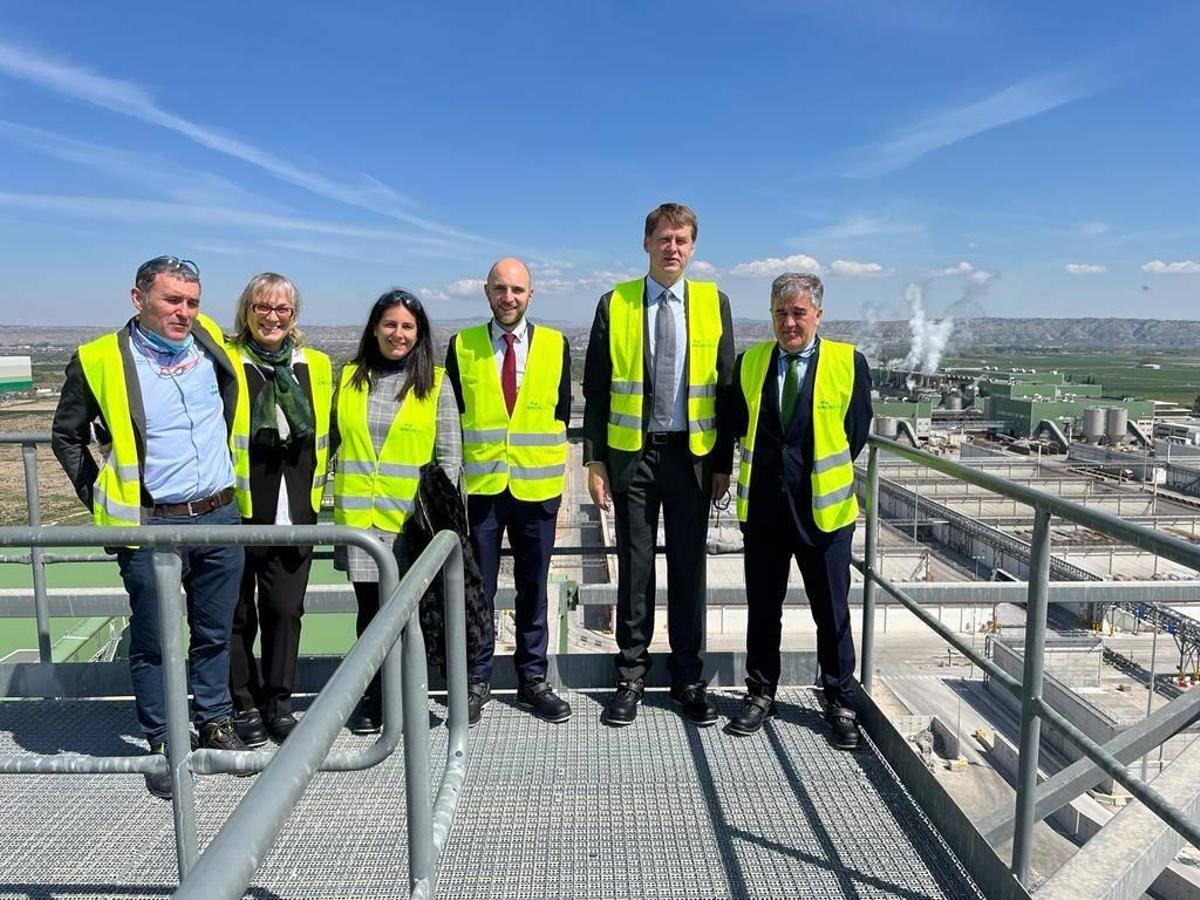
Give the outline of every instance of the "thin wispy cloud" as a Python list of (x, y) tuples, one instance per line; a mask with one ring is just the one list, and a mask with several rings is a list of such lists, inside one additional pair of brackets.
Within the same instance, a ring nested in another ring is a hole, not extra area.
[(1069, 274), (1076, 275), (1102, 274), (1107, 272), (1107, 267), (1099, 264), (1075, 263), (1069, 263), (1064, 266), (1064, 270)]
[(187, 168), (148, 153), (126, 150), (84, 140), (6, 120), (0, 119), (0, 138), (44, 155), (100, 172), (112, 178), (132, 183), (181, 203), (208, 205), (247, 207), (266, 212), (291, 213), (287, 207), (261, 197), (225, 178), (208, 172)]
[(66, 60), (46, 56), (8, 42), (0, 42), (0, 72), (55, 93), (172, 131), (200, 145), (253, 166), (282, 181), (320, 196), (383, 215), (429, 232), (449, 237), (484, 242), (489, 240), (413, 214), (408, 208), (410, 200), (371, 176), (359, 175), (350, 180), (332, 177), (295, 164), (237, 137), (170, 112), (139, 85), (100, 74)]
[(1022, 80), (978, 100), (937, 113), (904, 126), (871, 145), (860, 148), (852, 153), (844, 174), (857, 178), (869, 178), (903, 169), (929, 153), (1003, 126), (1028, 119), (1089, 95), (1096, 90), (1076, 76), (1064, 73), (1056, 73)]
[(843, 217), (830, 225), (818, 228), (786, 241), (787, 245), (797, 247), (819, 244), (850, 241), (865, 237), (919, 233), (925, 230), (923, 225), (896, 216), (887, 212), (874, 214), (855, 213)]
[(448, 239), (387, 229), (356, 226), (301, 217), (262, 213), (226, 207), (196, 205), (118, 197), (97, 197), (73, 195), (31, 194), (0, 192), (0, 208), (18, 209), (41, 214), (51, 213), (79, 219), (139, 222), (155, 221), (170, 224), (198, 224), (239, 228), (255, 231), (290, 231), (393, 242), (411, 246), (453, 251), (457, 245)]

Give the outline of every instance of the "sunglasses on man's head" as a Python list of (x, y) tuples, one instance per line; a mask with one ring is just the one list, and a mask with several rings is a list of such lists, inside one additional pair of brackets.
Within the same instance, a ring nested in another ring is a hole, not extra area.
[(199, 271), (198, 266), (194, 261), (164, 254), (145, 262), (137, 269), (136, 279), (140, 279), (143, 275), (152, 270), (157, 271), (166, 271), (182, 269), (189, 270), (195, 277), (199, 279)]

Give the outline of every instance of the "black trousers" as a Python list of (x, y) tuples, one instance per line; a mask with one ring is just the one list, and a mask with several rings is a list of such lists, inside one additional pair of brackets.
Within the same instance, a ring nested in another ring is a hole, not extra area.
[[(548, 570), (555, 539), (557, 504), (517, 500), (507, 489), (497, 495), (468, 496), (468, 515), (471, 539), (481, 571), (485, 603), (494, 618), (494, 601), (499, 573), (501, 544), (506, 530), (514, 561), (516, 645), (513, 660), (519, 682), (523, 684), (546, 677), (548, 633), (547, 612), (547, 586)], [(472, 681), (486, 683), (490, 681), (493, 665), (494, 641), (484, 645), (471, 663), (470, 676)]]
[(747, 650), (747, 683), (751, 692), (774, 696), (781, 672), (780, 651), (783, 606), (791, 563), (794, 558), (800, 570), (817, 630), (817, 651), (823, 690), (828, 702), (850, 709), (853, 697), (852, 684), (855, 662), (848, 601), (853, 525), (837, 531), (828, 544), (813, 546), (800, 538), (788, 501), (781, 496), (775, 510), (761, 516), (754, 516), (744, 527), (744, 564), (748, 609)]
[(627, 489), (613, 492), (618, 558), (618, 580), (616, 637), (619, 650), (615, 660), (619, 679), (632, 681), (643, 677), (650, 666), (648, 648), (653, 635), (656, 591), (655, 550), (660, 510), (664, 522), (667, 570), (668, 633), (671, 650), (667, 666), (676, 685), (699, 682), (702, 669), (700, 654), (706, 622), (706, 542), (710, 491), (699, 488), (693, 462), (684, 434), (682, 440), (648, 444)]
[[(290, 713), (290, 698), (294, 688), (305, 595), (312, 561), (312, 547), (247, 547), (239, 600), (234, 616), (230, 650), (230, 685), (235, 707), (239, 712), (258, 707), (269, 717)], [(254, 654), (255, 638), (261, 636), (261, 667)]]

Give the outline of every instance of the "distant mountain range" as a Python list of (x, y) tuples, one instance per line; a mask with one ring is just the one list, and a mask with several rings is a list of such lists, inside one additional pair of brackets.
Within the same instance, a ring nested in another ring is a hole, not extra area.
[[(1200, 321), (1105, 318), (971, 318), (956, 321), (947, 346), (957, 351), (969, 348), (1017, 349), (1028, 350), (1128, 348), (1200, 349)], [(32, 350), (71, 347), (109, 329), (96, 326), (28, 326), (0, 325), (0, 350), (28, 353)], [(827, 320), (822, 327), (822, 334), (880, 348), (906, 347), (912, 340), (907, 320), (874, 322)], [(331, 326), (305, 326), (313, 344), (353, 345), (361, 332), (361, 325)], [(771, 324), (767, 320), (739, 319), (735, 322), (739, 345), (771, 336)], [(567, 332), (575, 343), (586, 339), (589, 326), (576, 323), (546, 322)], [(474, 319), (459, 321), (446, 320), (435, 323), (442, 341), (448, 333), (478, 322)]]
[[(1105, 318), (973, 318), (956, 321), (948, 343), (955, 350), (977, 347), (1030, 350), (1127, 348), (1200, 349), (1200, 321)], [(873, 322), (831, 321), (823, 323), (822, 334), (886, 346), (907, 345), (912, 337), (908, 321)], [(761, 325), (763, 334), (770, 335), (770, 324), (764, 321)], [(751, 323), (741, 323), (739, 330)]]

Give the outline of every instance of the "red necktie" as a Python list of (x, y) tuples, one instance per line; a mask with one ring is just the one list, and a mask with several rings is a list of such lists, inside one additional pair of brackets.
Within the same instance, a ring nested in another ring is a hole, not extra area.
[(513, 347), (515, 336), (508, 332), (501, 334), (506, 346), (501, 369), (501, 382), (508, 414), (511, 416), (514, 409), (517, 395), (516, 370), (516, 355)]

